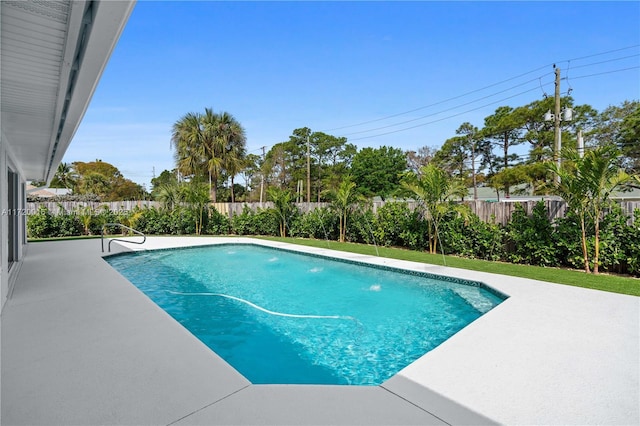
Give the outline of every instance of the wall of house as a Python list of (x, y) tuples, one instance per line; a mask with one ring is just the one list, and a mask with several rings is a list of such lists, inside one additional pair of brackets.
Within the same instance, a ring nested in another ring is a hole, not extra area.
[(0, 313), (3, 308), (10, 294), (19, 272), (26, 249), (26, 181), (19, 165), (15, 162), (4, 133), (0, 131)]

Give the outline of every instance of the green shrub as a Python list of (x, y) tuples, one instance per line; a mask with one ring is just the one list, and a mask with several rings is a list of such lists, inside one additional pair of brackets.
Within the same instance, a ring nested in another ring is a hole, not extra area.
[[(564, 218), (559, 218), (555, 220), (555, 225), (554, 242), (557, 252), (557, 256), (558, 260), (561, 265), (577, 269), (584, 269), (584, 263), (581, 234), (581, 229), (579, 219), (574, 213), (568, 211)], [(592, 221), (587, 221), (586, 224), (587, 239), (587, 249), (590, 261), (592, 261), (591, 256), (593, 252), (594, 240), (593, 233), (594, 227)]]
[(370, 244), (378, 244), (373, 229), (375, 222), (375, 217), (372, 209), (359, 206), (352, 211), (347, 218), (346, 235), (346, 241), (351, 242)]
[(626, 239), (627, 244), (626, 251), (626, 261), (629, 274), (640, 277), (640, 209), (634, 209), (634, 224), (628, 227)]
[(145, 207), (140, 212), (136, 219), (135, 229), (145, 234), (160, 235), (171, 233), (172, 225), (171, 226), (172, 220), (170, 211), (165, 209), (158, 209), (154, 207), (149, 208)]
[(502, 240), (503, 242), (504, 231), (501, 226), (495, 223), (485, 223), (476, 215), (469, 211), (463, 215), (458, 212), (451, 211), (443, 217), (438, 230), (440, 243), (438, 249), (446, 254), (450, 254), (473, 258), (489, 260), (499, 260), (504, 256)]
[(425, 237), (427, 230), (426, 224), (421, 220), (419, 212), (411, 210), (406, 202), (389, 202), (378, 209), (375, 222), (374, 233), (378, 244), (386, 246), (398, 246), (405, 247), (416, 250), (422, 249), (426, 246)]
[(27, 234), (29, 238), (47, 238), (52, 236), (54, 232), (54, 222), (53, 217), (49, 211), (44, 205), (40, 205), (36, 213), (28, 216), (27, 219)]
[[(619, 205), (613, 204), (607, 213), (603, 218), (600, 225), (600, 238), (599, 267), (603, 270), (611, 272), (637, 274), (637, 264), (640, 253), (640, 235), (638, 221), (635, 222), (635, 226), (631, 226), (627, 224), (629, 217), (624, 214)], [(637, 218), (637, 210), (635, 213)]]
[(230, 233), (230, 227), (231, 227), (229, 218), (219, 212), (214, 208), (210, 208), (208, 216), (206, 222), (206, 227), (204, 227), (204, 233), (211, 235), (226, 235)]
[[(98, 212), (94, 216), (92, 222), (91, 220), (90, 229), (91, 233), (95, 235), (100, 235), (102, 231), (104, 225), (108, 223), (120, 223), (120, 220), (117, 214), (109, 209), (108, 205), (102, 205)], [(107, 233), (113, 234), (122, 232), (122, 229), (118, 227), (109, 227), (105, 229), (106, 234)]]
[(82, 235), (84, 231), (84, 227), (80, 219), (76, 214), (63, 211), (63, 213), (53, 216), (53, 229), (54, 227), (53, 237), (59, 237), (78, 236)]
[(273, 209), (260, 209), (253, 211), (249, 206), (245, 206), (241, 214), (234, 216), (231, 220), (231, 232), (237, 235), (268, 235), (272, 236), (279, 235), (279, 219), (277, 211)]
[(534, 207), (531, 216), (528, 216), (521, 204), (517, 204), (510, 221), (506, 226), (507, 260), (516, 263), (522, 263), (531, 265), (546, 266), (556, 266), (559, 264), (558, 257), (558, 250), (554, 241), (552, 222), (549, 220), (547, 210), (543, 201), (539, 201)]
[(338, 217), (336, 212), (326, 207), (321, 207), (304, 214), (299, 215), (296, 221), (291, 224), (290, 233), (292, 237), (338, 240)]
[(196, 218), (197, 212), (192, 209), (183, 206), (179, 206), (171, 211), (170, 216), (171, 220), (170, 231), (172, 235), (187, 235), (196, 233)]

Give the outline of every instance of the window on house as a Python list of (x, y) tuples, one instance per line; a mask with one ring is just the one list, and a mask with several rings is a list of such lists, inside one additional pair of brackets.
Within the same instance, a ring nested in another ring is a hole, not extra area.
[(18, 261), (19, 228), (19, 218), (18, 214), (19, 210), (19, 185), (18, 174), (8, 169), (8, 177), (7, 181), (8, 185), (8, 200), (6, 213), (8, 217), (8, 266), (10, 270), (14, 263)]

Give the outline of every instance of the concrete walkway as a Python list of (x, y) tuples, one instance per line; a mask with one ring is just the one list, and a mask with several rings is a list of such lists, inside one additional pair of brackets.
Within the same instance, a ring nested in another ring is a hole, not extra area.
[[(108, 265), (101, 256), (99, 240), (30, 243), (15, 289), (2, 314), (1, 332), (2, 390), (1, 424), (83, 425), (254, 424), (385, 424), (640, 424), (640, 298), (514, 278), (358, 255), (339, 254), (354, 259), (479, 280), (511, 296), (508, 300), (378, 387), (271, 385), (252, 385)], [(149, 249), (230, 241), (250, 243), (249, 239), (155, 237), (142, 246), (112, 244), (115, 250)], [(333, 254), (327, 250), (296, 247), (317, 254)], [(258, 242), (281, 247), (282, 243)]]

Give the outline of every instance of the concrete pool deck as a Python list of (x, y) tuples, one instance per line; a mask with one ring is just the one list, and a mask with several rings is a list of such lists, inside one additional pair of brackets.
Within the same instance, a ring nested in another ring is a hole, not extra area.
[[(102, 260), (99, 239), (54, 242), (30, 243), (13, 291), (2, 313), (1, 336), (1, 424), (159, 425), (216, 424), (491, 424), (640, 424), (640, 298), (510, 277), (297, 246), (293, 249), (480, 281), (510, 296), (506, 301), (378, 387), (274, 385), (252, 385)], [(252, 242), (279, 247), (285, 244), (245, 238), (152, 237), (143, 246), (113, 243), (112, 252), (229, 242)]]

